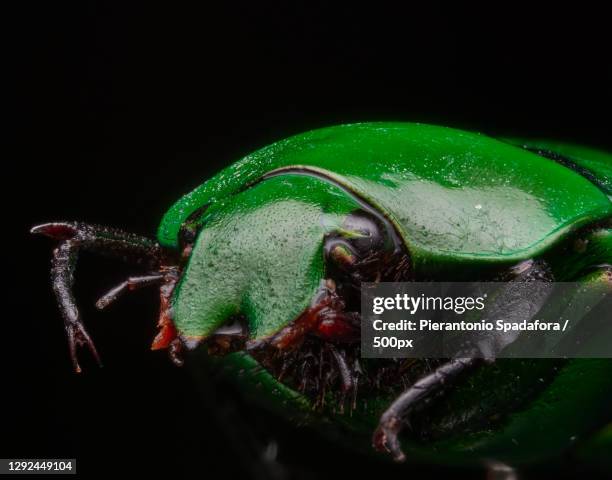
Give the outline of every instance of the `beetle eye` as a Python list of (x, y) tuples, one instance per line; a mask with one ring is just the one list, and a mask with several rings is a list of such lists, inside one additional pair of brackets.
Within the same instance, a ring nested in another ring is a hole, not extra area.
[(178, 234), (179, 245), (183, 248), (191, 246), (195, 242), (198, 231), (198, 226), (201, 220), (201, 218), (208, 208), (208, 204), (206, 204), (192, 212), (183, 223), (180, 227)]
[(361, 210), (351, 213), (345, 220), (341, 229), (337, 232), (339, 236), (349, 244), (358, 256), (362, 257), (380, 249), (384, 248), (385, 243), (384, 228), (372, 214)]
[(191, 225), (183, 224), (179, 232), (179, 241), (182, 247), (183, 246), (193, 243), (195, 241), (196, 231), (195, 226)]
[(375, 216), (365, 211), (360, 210), (350, 214), (344, 221), (341, 226), (337, 228), (327, 236), (325, 249), (327, 258), (343, 269), (350, 268), (365, 259), (381, 252), (385, 247), (385, 228)]

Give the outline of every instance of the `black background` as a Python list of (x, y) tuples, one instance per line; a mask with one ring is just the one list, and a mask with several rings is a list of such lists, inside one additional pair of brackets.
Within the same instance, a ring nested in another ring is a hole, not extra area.
[(205, 401), (187, 369), (175, 369), (162, 353), (148, 351), (157, 313), (156, 292), (138, 292), (105, 314), (92, 308), (95, 297), (130, 272), (120, 265), (85, 256), (79, 266), (77, 291), (86, 321), (106, 364), (99, 371), (85, 354), (83, 375), (72, 374), (62, 327), (48, 283), (50, 243), (26, 233), (34, 223), (60, 219), (75, 219), (114, 226), (152, 236), (164, 211), (183, 194), (223, 167), (261, 146), (299, 131), (342, 122), (391, 119), (437, 123), (495, 133), (552, 137), (604, 147), (612, 147), (610, 112), (612, 94), (610, 35), (604, 11), (539, 11), (509, 3), (494, 10), (440, 5), (395, 7), (285, 2), (273, 5), (259, 2), (154, 6), (151, 2), (25, 2), (5, 14), (4, 74), (11, 82), (6, 90), (4, 135), (13, 147), (3, 159), (4, 248), (2, 342), (2, 442), (0, 457), (77, 457), (81, 475), (109, 477), (118, 467), (129, 474), (189, 476), (273, 474), (250, 463), (248, 452), (254, 442), (239, 443), (249, 432), (226, 433), (241, 423), (258, 422), (262, 439), (277, 435), (281, 456), (299, 477), (373, 474), (406, 476), (409, 471), (347, 454), (304, 429), (296, 431), (258, 411), (245, 410), (231, 390), (218, 389), (222, 398)]

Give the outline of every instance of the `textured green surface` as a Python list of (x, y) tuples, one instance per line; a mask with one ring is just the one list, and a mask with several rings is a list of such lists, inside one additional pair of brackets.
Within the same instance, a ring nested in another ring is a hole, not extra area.
[(606, 192), (609, 196), (612, 195), (612, 154), (606, 152), (601, 150), (574, 144), (548, 140), (538, 139), (530, 139), (508, 138), (508, 142), (516, 145), (553, 151), (569, 158), (577, 164), (591, 171), (601, 182), (605, 186)]
[(524, 150), (482, 135), (447, 128), (405, 123), (372, 123), (334, 127), (317, 130), (283, 140), (258, 151), (229, 167), (180, 200), (168, 213), (162, 222), (158, 236), (163, 245), (175, 245), (179, 225), (191, 212), (207, 203), (212, 204), (274, 169), (292, 166), (304, 166), (312, 170), (322, 171), (358, 192), (387, 213), (401, 230), (412, 255), (415, 269), (426, 272), (457, 266), (496, 262), (512, 262), (533, 256), (547, 248), (570, 230), (612, 214), (612, 204), (605, 194), (579, 175), (560, 165)]
[(241, 314), (247, 317), (251, 338), (263, 337), (275, 332), (295, 318), (308, 306), (316, 291), (323, 276), (323, 237), (326, 232), (338, 227), (347, 213), (358, 208), (358, 204), (336, 187), (319, 179), (301, 176), (285, 176), (272, 178), (217, 204), (207, 212), (206, 227), (199, 236), (175, 297), (175, 324), (181, 334), (190, 337), (207, 336), (234, 315)]

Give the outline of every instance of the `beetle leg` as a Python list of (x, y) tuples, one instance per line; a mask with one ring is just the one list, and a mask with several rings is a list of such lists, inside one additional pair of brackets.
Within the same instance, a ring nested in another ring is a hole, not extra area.
[(96, 307), (101, 310), (105, 308), (116, 301), (127, 292), (138, 290), (138, 289), (158, 284), (165, 278), (164, 275), (158, 274), (150, 275), (134, 277), (130, 277), (125, 281), (111, 289), (107, 293), (100, 297), (96, 303)]
[(155, 269), (159, 268), (163, 253), (159, 244), (151, 239), (112, 228), (76, 222), (54, 222), (36, 226), (31, 229), (32, 234), (41, 234), (59, 241), (71, 240), (78, 249), (88, 250), (115, 257), (148, 265)]
[(70, 241), (64, 241), (53, 251), (52, 268), (52, 284), (58, 303), (61, 314), (63, 318), (69, 345), (69, 349), (71, 358), (75, 371), (80, 372), (81, 370), (76, 354), (77, 346), (86, 345), (98, 363), (101, 364), (100, 357), (90, 336), (82, 323), (72, 290), (74, 279), (74, 272), (77, 256), (77, 245)]
[[(487, 309), (485, 315), (491, 318), (495, 318), (506, 323), (512, 323), (522, 319), (530, 320), (538, 313), (553, 290), (552, 282), (554, 279), (548, 265), (543, 260), (528, 260), (519, 263), (510, 269), (506, 276), (501, 279), (508, 281), (507, 285), (489, 297), (490, 305)], [(516, 341), (521, 333), (514, 331), (496, 331), (492, 332), (477, 332), (469, 338), (473, 341), (465, 345), (464, 355), (456, 356), (470, 356), (471, 351), (477, 350), (481, 356), (490, 362), (494, 361), (497, 353)]]
[(98, 252), (120, 258), (124, 260), (131, 260), (148, 265), (151, 269), (159, 269), (162, 261), (163, 253), (161, 247), (154, 241), (147, 238), (114, 229), (74, 222), (56, 222), (36, 226), (31, 229), (31, 233), (45, 235), (60, 242), (53, 254), (51, 275), (52, 279), (52, 285), (64, 323), (69, 345), (70, 355), (75, 371), (81, 371), (77, 356), (77, 346), (86, 345), (96, 360), (100, 365), (100, 359), (94, 344), (84, 326), (80, 316), (72, 290), (74, 282), (74, 273), (80, 249)]
[[(455, 358), (440, 366), (430, 374), (422, 378), (412, 385), (393, 402), (382, 415), (373, 436), (373, 445), (378, 451), (389, 451), (397, 462), (405, 461), (405, 456), (401, 449), (398, 434), (407, 423), (409, 416), (417, 406), (428, 402), (435, 396), (441, 393), (445, 385), (456, 381), (461, 374), (483, 363), (483, 359), (488, 362), (492, 362), (500, 351), (516, 340), (517, 333), (496, 333), (484, 332), (482, 336), (474, 336), (474, 340)], [(516, 321), (518, 317), (529, 319), (534, 317), (542, 307), (552, 288), (550, 283), (553, 279), (549, 269), (545, 262), (540, 260), (527, 260), (512, 267), (505, 278), (510, 283), (496, 292), (494, 301), (488, 313), (507, 322)]]
[(518, 480), (519, 476), (516, 470), (511, 466), (501, 462), (495, 461), (490, 461), (485, 464), (486, 470), (486, 480)]
[(435, 371), (416, 382), (397, 398), (387, 409), (380, 418), (379, 424), (373, 436), (373, 445), (377, 450), (390, 452), (396, 462), (401, 462), (405, 460), (405, 456), (401, 449), (398, 437), (399, 433), (408, 420), (409, 415), (416, 405), (423, 402), (427, 403), (434, 395), (440, 393), (440, 388), (446, 384), (455, 381), (458, 376), (476, 366), (481, 360), (474, 358), (467, 358), (463, 359), (454, 359), (439, 367)]
[(344, 356), (332, 343), (325, 344), (332, 355), (332, 356), (337, 366), (341, 382), (341, 398), (339, 403), (340, 407), (340, 414), (344, 413), (344, 408), (345, 398), (348, 393), (352, 391), (351, 400), (351, 408), (354, 408), (355, 393), (357, 388), (356, 379), (356, 375), (353, 373), (348, 365)]
[(353, 382), (353, 387), (351, 401), (351, 411), (357, 409), (357, 396), (359, 384), (359, 380), (363, 373), (358, 357), (354, 361), (352, 372)]

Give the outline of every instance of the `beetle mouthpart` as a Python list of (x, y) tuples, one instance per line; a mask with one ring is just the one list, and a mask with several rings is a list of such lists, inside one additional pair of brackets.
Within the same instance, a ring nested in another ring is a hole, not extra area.
[[(223, 325), (216, 330), (209, 336), (205, 340), (209, 355), (225, 355), (234, 352), (247, 350), (248, 329), (243, 318), (234, 318), (231, 323)], [(202, 340), (201, 338), (198, 345)]]
[(186, 349), (191, 351), (194, 350), (201, 345), (204, 340), (204, 338), (200, 336), (187, 336), (179, 334), (178, 333), (178, 337), (181, 341), (183, 345)]
[(224, 325), (219, 328), (213, 332), (212, 336), (237, 336), (246, 337), (247, 333), (247, 329), (243, 322), (238, 319), (234, 319), (232, 323)]
[(166, 320), (166, 316), (162, 315), (158, 323), (158, 332), (155, 337), (153, 341), (151, 346), (151, 350), (159, 350), (168, 348), (171, 344), (177, 337), (176, 329), (171, 321)]
[(208, 349), (208, 354), (212, 356), (221, 356), (238, 351), (248, 351), (247, 344), (248, 330), (243, 320), (239, 318), (235, 318), (233, 322), (220, 327), (209, 335), (206, 336), (178, 334), (172, 323), (175, 338), (171, 338), (170, 348), (175, 341), (180, 341), (182, 349), (192, 351), (203, 345)]
[(184, 360), (183, 355), (184, 345), (180, 339), (181, 338), (176, 338), (170, 343), (168, 353), (170, 359), (175, 366), (180, 367), (184, 366)]
[[(177, 331), (173, 321), (173, 313), (171, 301), (172, 295), (179, 278), (178, 268), (174, 267), (164, 267), (165, 272), (162, 277), (163, 282), (160, 288), (160, 314), (157, 326), (158, 332), (151, 346), (151, 350), (156, 350), (168, 348), (177, 337)], [(170, 354), (172, 359), (172, 352)]]

